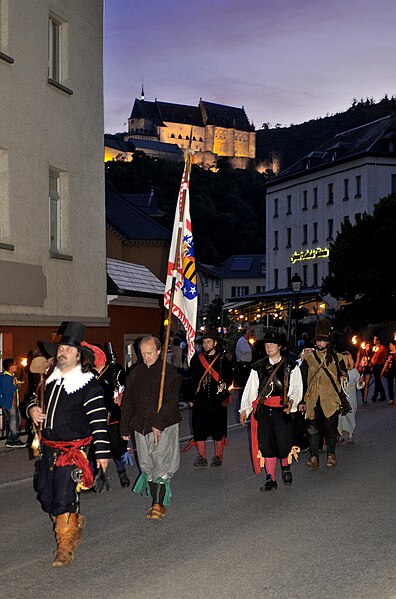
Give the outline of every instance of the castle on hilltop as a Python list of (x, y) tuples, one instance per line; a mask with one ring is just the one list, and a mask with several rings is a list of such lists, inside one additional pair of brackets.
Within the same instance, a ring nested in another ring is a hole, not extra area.
[(234, 168), (245, 168), (255, 160), (255, 133), (254, 126), (250, 124), (245, 112), (244, 108), (232, 107), (200, 100), (197, 107), (172, 103), (153, 101), (145, 101), (143, 92), (141, 99), (135, 99), (132, 111), (128, 121), (128, 132), (123, 139), (132, 141), (142, 139), (176, 145), (182, 150), (188, 148), (191, 142), (191, 149), (195, 151), (195, 163), (205, 168), (216, 168), (218, 158), (226, 157)]

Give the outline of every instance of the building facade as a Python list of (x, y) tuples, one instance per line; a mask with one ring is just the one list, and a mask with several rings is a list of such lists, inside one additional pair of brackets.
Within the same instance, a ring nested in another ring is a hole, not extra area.
[(320, 288), (324, 277), (328, 274), (328, 259), (330, 246), (343, 222), (348, 220), (353, 224), (365, 213), (372, 213), (375, 204), (383, 197), (396, 192), (396, 118), (392, 115), (338, 135), (304, 158), (267, 184), (266, 207), (266, 221), (267, 291), (291, 288), (291, 277), (296, 273), (301, 277), (303, 288)]
[(79, 320), (92, 327), (107, 327), (104, 178), (103, 159), (103, 5), (101, 1), (85, 3), (78, 0), (43, 0), (39, 2), (0, 0), (0, 101), (3, 117), (0, 121), (0, 272), (2, 284), (0, 288), (0, 349), (3, 355), (23, 356), (28, 349), (35, 349), (37, 338), (49, 338), (63, 320)]
[(141, 100), (136, 99), (128, 123), (128, 133), (125, 137), (126, 140), (144, 139), (149, 140), (157, 140), (169, 144), (175, 144), (183, 150), (190, 146), (195, 152), (195, 163), (207, 168), (216, 167), (218, 157), (227, 157), (235, 168), (246, 168), (255, 157), (255, 134), (254, 127), (249, 122), (243, 107), (239, 108), (216, 104), (200, 100), (197, 107), (163, 102)]

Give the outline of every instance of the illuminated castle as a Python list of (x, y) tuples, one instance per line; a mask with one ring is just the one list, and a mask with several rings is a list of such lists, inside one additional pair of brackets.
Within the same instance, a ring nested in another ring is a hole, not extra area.
[(205, 168), (215, 168), (219, 157), (227, 157), (234, 168), (246, 168), (255, 158), (255, 134), (254, 127), (249, 122), (244, 109), (206, 102), (201, 99), (197, 107), (156, 101), (152, 102), (144, 101), (144, 93), (140, 100), (136, 98), (128, 123), (128, 131), (124, 140), (144, 139), (175, 144), (182, 150), (189, 146), (191, 137), (191, 147), (195, 152), (195, 163), (199, 164)]

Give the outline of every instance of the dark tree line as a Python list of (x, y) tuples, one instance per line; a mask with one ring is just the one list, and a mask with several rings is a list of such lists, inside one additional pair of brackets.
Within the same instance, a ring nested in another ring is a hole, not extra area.
[[(267, 177), (253, 169), (239, 170), (232, 169), (228, 162), (220, 159), (218, 172), (206, 171), (196, 166), (192, 167), (190, 187), (190, 203), (196, 258), (200, 262), (218, 265), (233, 254), (244, 253), (265, 253), (265, 194), (264, 187)], [(171, 231), (183, 168), (182, 164), (151, 158), (141, 152), (135, 152), (133, 162), (113, 161), (106, 163), (106, 184), (116, 193), (149, 193), (152, 187), (159, 206), (165, 214), (160, 223)]]

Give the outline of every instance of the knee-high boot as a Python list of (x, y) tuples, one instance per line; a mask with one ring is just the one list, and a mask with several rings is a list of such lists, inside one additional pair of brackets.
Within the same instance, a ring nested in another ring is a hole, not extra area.
[[(78, 535), (78, 530), (79, 526), (78, 521), (78, 515), (75, 513), (65, 513), (55, 517), (54, 527), (55, 535), (57, 543), (57, 547), (55, 559), (52, 564), (53, 567), (59, 567), (68, 566), (73, 559), (76, 546), (76, 538)], [(80, 541), (81, 539), (81, 531), (80, 533)]]

